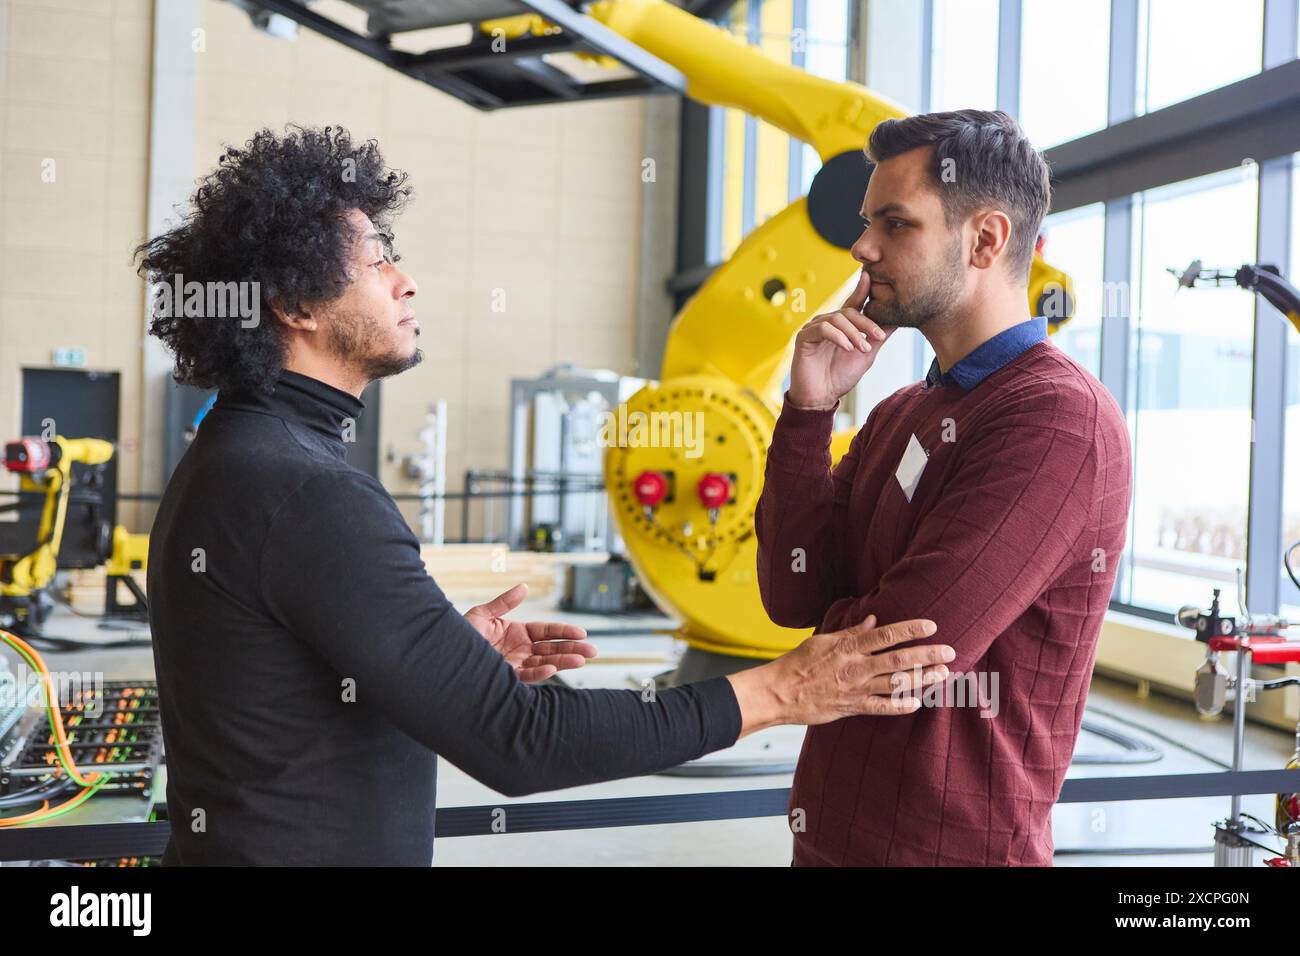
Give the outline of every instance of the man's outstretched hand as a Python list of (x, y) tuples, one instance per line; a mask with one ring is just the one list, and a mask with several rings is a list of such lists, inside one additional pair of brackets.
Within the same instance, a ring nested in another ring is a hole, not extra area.
[(527, 595), (527, 585), (521, 582), (485, 604), (474, 606), (463, 616), (515, 670), (522, 681), (529, 683), (545, 681), (561, 670), (573, 669), (583, 666), (586, 660), (597, 655), (596, 647), (585, 640), (586, 631), (577, 625), (554, 622), (535, 622), (523, 623), (505, 620), (505, 615), (517, 607)]

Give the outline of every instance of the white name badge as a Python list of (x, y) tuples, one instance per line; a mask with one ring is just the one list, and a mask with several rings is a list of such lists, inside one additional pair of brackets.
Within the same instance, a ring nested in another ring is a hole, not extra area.
[(913, 434), (902, 457), (895, 476), (909, 504), (928, 461), (928, 454), (921, 445), (917, 437)]

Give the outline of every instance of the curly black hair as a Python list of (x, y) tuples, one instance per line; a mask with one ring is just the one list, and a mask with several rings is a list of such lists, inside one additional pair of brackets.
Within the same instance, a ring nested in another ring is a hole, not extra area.
[(284, 350), (280, 323), (270, 318), (272, 301), (287, 311), (340, 296), (350, 280), (350, 255), (355, 236), (346, 218), (354, 208), (370, 218), (391, 249), (390, 223), (412, 195), (405, 172), (386, 168), (375, 140), (354, 144), (350, 133), (341, 127), (307, 128), (291, 125), (281, 134), (262, 128), (242, 148), (227, 146), (216, 168), (201, 180), (180, 225), (136, 247), (137, 273), (157, 287), (181, 283), (258, 283), (261, 314), (270, 319), (249, 324), (234, 318), (197, 318), (182, 308), (161, 306), (164, 295), (151, 296), (150, 334), (160, 338), (175, 358), (174, 380), (197, 387), (270, 391), (283, 366)]

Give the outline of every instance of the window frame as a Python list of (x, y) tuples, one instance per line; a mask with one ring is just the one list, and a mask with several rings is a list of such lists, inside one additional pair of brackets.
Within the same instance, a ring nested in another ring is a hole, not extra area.
[[(1251, 395), (1255, 434), (1251, 449), (1247, 520), (1246, 596), (1252, 613), (1278, 613), (1283, 593), (1282, 552), (1286, 389), (1288, 378), (1286, 339), (1288, 327), (1268, 304), (1255, 296)], [(1135, 132), (1167, 125), (1171, 109), (1183, 115), (1200, 113), (1200, 105), (1218, 100), (1236, 83), (1139, 116), (1136, 111), (1146, 0), (1111, 0), (1107, 130), (1124, 122)], [(1289, 266), (1291, 244), (1300, 240), (1290, 234), (1297, 162), (1295, 152), (1289, 149), (1259, 160), (1259, 190), (1255, 261)], [(1135, 190), (1126, 189), (1111, 195), (1071, 196), (1069, 203), (1052, 209), (1056, 212), (1099, 201), (1104, 202), (1103, 282), (1132, 284), (1135, 265), (1132, 228)], [(1241, 92), (1264, 87), (1268, 71), (1296, 60), (1300, 41), (1300, 0), (1265, 0), (1262, 69)], [(1130, 314), (1102, 314), (1100, 378), (1127, 416), (1132, 412), (1134, 396), (1130, 395), (1129, 358), (1133, 329)], [(999, 0), (998, 109), (1019, 116), (1023, 0)], [(1205, 162), (1213, 163), (1222, 150), (1222, 134), (1209, 114), (1203, 131), (1184, 152), (1205, 151)], [(1167, 623), (1169, 612), (1113, 599), (1111, 609)], [(1051, 164), (1055, 154), (1076, 157), (1095, 132), (1044, 151)], [(1123, 166), (1143, 162), (1140, 156), (1133, 154), (1108, 161), (1107, 179), (1123, 184)], [(1142, 191), (1203, 175), (1172, 166), (1169, 177), (1142, 183)], [(933, 0), (928, 0), (923, 51), (927, 74), (934, 29)], [(1116, 580), (1114, 596), (1126, 592), (1131, 550), (1127, 550)], [(923, 109), (930, 109), (928, 83)]]
[[(1242, 151), (1260, 163), (1256, 261), (1288, 267), (1299, 236), (1291, 235), (1292, 202), (1300, 163), (1300, 142), (1285, 142), (1269, 132), (1264, 114), (1300, 130), (1300, 99), (1291, 94), (1300, 38), (1300, 0), (1265, 0), (1260, 74), (1139, 116), (1137, 112), (1138, 71), (1143, 60), (1146, 0), (1111, 0), (1106, 128), (1045, 150), (1054, 174), (1053, 213), (1099, 202), (1105, 203), (1102, 282), (1132, 284), (1135, 254), (1132, 230), (1135, 194), (1237, 165)], [(1251, 455), (1247, 523), (1247, 597), (1253, 613), (1277, 613), (1285, 589), (1281, 565), (1287, 365), (1287, 325), (1256, 295), (1251, 388), (1255, 436)], [(1024, 0), (998, 0), (997, 108), (1019, 117)], [(1131, 316), (1102, 313), (1100, 377), (1126, 415), (1131, 414), (1130, 343), (1134, 332)], [(709, 185), (703, 217), (707, 263), (722, 259), (721, 165), (723, 161), (721, 109), (710, 110), (706, 171)], [(921, 0), (920, 48), (916, 52), (921, 111), (931, 109), (935, 0)], [(863, 8), (871, 0), (850, 0), (846, 76), (858, 79), (853, 62), (865, 45)], [(1112, 600), (1111, 609), (1167, 623), (1168, 611)], [(1246, 108), (1255, 110), (1253, 123), (1228, 128), (1230, 118)], [(1119, 566), (1115, 594), (1126, 593), (1128, 551)], [(702, 264), (680, 274), (696, 284), (712, 267)], [(924, 373), (925, 349), (917, 346), (912, 357), (918, 379)], [(790, 178), (793, 192), (795, 153), (792, 145)], [(670, 288), (681, 294), (688, 286), (684, 282)], [(804, 3), (795, 0), (796, 21)]]

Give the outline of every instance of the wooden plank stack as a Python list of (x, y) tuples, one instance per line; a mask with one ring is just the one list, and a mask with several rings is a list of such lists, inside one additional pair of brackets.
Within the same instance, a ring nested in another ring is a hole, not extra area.
[[(102, 614), (105, 606), (106, 571), (103, 566), (91, 569), (72, 569), (65, 572), (67, 576), (63, 592), (66, 599), (79, 614)], [(146, 571), (137, 569), (131, 575), (142, 590), (146, 588)], [(129, 603), (134, 600), (124, 584), (119, 584), (119, 600)]]
[[(483, 600), (494, 597), (520, 581), (529, 584), (529, 599), (552, 597), (563, 584), (563, 566), (575, 563), (601, 563), (608, 560), (608, 553), (552, 553), (512, 550), (502, 544), (453, 544), (440, 547), (423, 546), (421, 552), (426, 568), (452, 600)], [(102, 613), (105, 605), (105, 570), (100, 568), (67, 570), (66, 597), (76, 611), (87, 614)], [(136, 571), (133, 575), (141, 588), (145, 588), (145, 571)], [(120, 598), (130, 600), (124, 586)]]
[(519, 582), (529, 584), (529, 599), (551, 597), (562, 585), (563, 565), (575, 563), (600, 563), (608, 560), (608, 553), (555, 553), (512, 550), (503, 544), (453, 544), (440, 547), (425, 546), (420, 550), (427, 570), (452, 600), (483, 600), (492, 598)]

